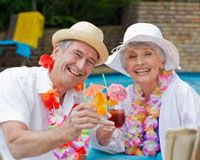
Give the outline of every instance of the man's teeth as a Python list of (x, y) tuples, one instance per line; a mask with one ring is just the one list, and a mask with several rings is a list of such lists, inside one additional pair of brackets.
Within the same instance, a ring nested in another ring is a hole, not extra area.
[(81, 76), (81, 74), (77, 73), (73, 70), (69, 68), (68, 69), (69, 71), (76, 76)]

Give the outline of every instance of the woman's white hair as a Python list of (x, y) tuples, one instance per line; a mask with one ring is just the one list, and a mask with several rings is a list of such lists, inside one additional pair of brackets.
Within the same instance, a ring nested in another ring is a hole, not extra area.
[(166, 57), (164, 52), (162, 48), (158, 45), (154, 43), (148, 42), (131, 42), (127, 44), (123, 49), (123, 54), (120, 55), (120, 58), (124, 67), (126, 66), (125, 63), (125, 50), (130, 47), (134, 47), (138, 48), (143, 47), (147, 47), (151, 49), (155, 50), (159, 57), (162, 62), (165, 63), (166, 61)]

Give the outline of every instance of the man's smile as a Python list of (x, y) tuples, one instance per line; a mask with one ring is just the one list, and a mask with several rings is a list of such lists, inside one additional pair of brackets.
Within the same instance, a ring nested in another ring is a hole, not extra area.
[(78, 71), (74, 69), (71, 67), (67, 66), (67, 70), (72, 74), (77, 77), (79, 77), (83, 75)]

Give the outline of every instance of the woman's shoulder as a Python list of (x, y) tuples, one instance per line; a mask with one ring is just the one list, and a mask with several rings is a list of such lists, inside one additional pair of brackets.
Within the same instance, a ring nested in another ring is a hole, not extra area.
[(186, 82), (181, 79), (180, 78), (178, 75), (175, 75), (174, 78), (171, 83), (168, 89), (168, 92), (173, 92), (177, 95), (183, 95), (191, 93), (193, 94), (197, 94), (195, 90)]

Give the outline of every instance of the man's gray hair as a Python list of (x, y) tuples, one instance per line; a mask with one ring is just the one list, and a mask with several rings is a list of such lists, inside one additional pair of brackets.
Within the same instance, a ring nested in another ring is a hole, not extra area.
[(70, 46), (73, 41), (74, 40), (63, 40), (65, 41), (62, 41), (59, 43), (59, 47), (62, 49), (64, 49)]

